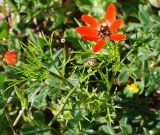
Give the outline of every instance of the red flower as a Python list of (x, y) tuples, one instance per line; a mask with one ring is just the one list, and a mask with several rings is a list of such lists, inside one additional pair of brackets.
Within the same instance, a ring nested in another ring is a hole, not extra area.
[(5, 57), (5, 61), (9, 64), (11, 65), (15, 65), (17, 63), (18, 57), (17, 51), (13, 50), (9, 50), (11, 51), (7, 51), (4, 56)]
[(81, 20), (85, 22), (87, 24), (89, 24), (89, 28), (88, 26), (81, 26), (76, 28), (76, 31), (80, 34), (83, 39), (92, 41), (96, 42), (96, 44), (93, 48), (93, 51), (96, 52), (102, 49), (105, 43), (108, 38), (111, 40), (115, 41), (119, 41), (124, 40), (126, 36), (124, 34), (118, 33), (113, 33), (120, 28), (123, 22), (122, 23), (122, 19), (117, 19), (116, 21), (116, 12), (115, 5), (113, 4), (111, 4), (107, 7), (106, 12), (105, 22), (103, 23), (98, 22), (96, 19), (91, 16), (86, 15), (82, 15), (81, 18)]

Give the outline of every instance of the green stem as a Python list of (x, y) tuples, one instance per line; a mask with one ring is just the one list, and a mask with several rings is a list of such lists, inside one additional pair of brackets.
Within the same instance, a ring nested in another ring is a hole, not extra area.
[(74, 91), (75, 90), (75, 86), (68, 94), (64, 100), (61, 106), (60, 107), (59, 111), (57, 113), (51, 121), (50, 120), (49, 126), (51, 126), (55, 120), (56, 120), (63, 110), (65, 106), (67, 101), (70, 96)]
[(109, 93), (114, 83), (114, 80), (118, 71), (120, 67), (119, 68), (120, 64), (119, 66), (120, 62), (120, 58), (119, 47), (117, 43), (115, 43), (112, 47), (113, 55), (113, 59), (115, 64), (112, 66), (112, 75), (109, 81), (108, 73), (107, 71), (107, 76), (105, 75), (106, 76), (105, 79), (107, 83), (107, 88)]
[(65, 73), (66, 63), (67, 59), (67, 55), (66, 44), (64, 42), (64, 48), (63, 52), (64, 56), (62, 67), (62, 74), (64, 77)]
[(74, 84), (73, 86), (68, 80), (67, 82), (67, 79), (56, 74), (44, 67), (42, 67), (50, 73), (48, 74), (50, 74), (57, 78), (58, 79), (59, 79), (64, 82), (72, 89), (74, 88)]
[(11, 123), (11, 122), (10, 118), (8, 114), (5, 110), (4, 108), (4, 111), (9, 124), (14, 135), (17, 135)]
[(53, 55), (52, 51), (52, 47), (50, 45), (49, 51), (50, 49), (50, 57), (52, 60)]
[(52, 75), (57, 78), (63, 81), (71, 88), (75, 87), (74, 86), (64, 78), (60, 76), (59, 76), (56, 74), (50, 71), (49, 71), (51, 75)]
[[(33, 94), (29, 99), (28, 102), (33, 102), (33, 100), (37, 93), (43, 88), (44, 84), (43, 82), (40, 86)], [(26, 108), (23, 107), (19, 112), (19, 113), (16, 119), (13, 124), (13, 126), (17, 126), (16, 125), (21, 117)]]
[(112, 122), (113, 122), (110, 114), (110, 109), (111, 108), (107, 107), (107, 116), (109, 120), (110, 125)]

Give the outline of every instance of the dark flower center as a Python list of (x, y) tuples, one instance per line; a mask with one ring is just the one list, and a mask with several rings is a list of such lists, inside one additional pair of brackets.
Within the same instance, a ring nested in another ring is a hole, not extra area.
[(106, 25), (100, 25), (99, 29), (98, 30), (98, 36), (103, 39), (104, 39), (111, 35), (111, 32), (108, 26)]

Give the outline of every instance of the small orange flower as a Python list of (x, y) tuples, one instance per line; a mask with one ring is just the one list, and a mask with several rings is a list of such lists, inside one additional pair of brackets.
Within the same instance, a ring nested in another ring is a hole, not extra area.
[(4, 54), (5, 60), (8, 64), (13, 65), (15, 65), (17, 62), (18, 58), (18, 54), (16, 50), (11, 50), (9, 51), (8, 51)]
[(81, 18), (81, 20), (85, 22), (87, 24), (89, 24), (89, 28), (88, 26), (81, 26), (76, 28), (76, 31), (80, 34), (83, 39), (92, 41), (96, 42), (96, 44), (93, 48), (94, 53), (95, 52), (100, 51), (103, 47), (105, 43), (108, 38), (111, 40), (115, 41), (119, 41), (124, 40), (126, 36), (124, 34), (120, 33), (113, 33), (120, 28), (123, 22), (122, 23), (122, 19), (116, 19), (116, 12), (115, 5), (113, 4), (111, 4), (107, 7), (106, 12), (105, 22), (103, 23), (98, 22), (96, 19), (91, 16), (86, 15), (82, 15)]

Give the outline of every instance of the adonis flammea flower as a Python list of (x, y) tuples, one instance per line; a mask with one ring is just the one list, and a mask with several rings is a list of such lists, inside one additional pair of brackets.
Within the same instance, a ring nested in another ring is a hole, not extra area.
[(93, 51), (96, 52), (100, 51), (104, 46), (106, 42), (106, 38), (107, 40), (109, 39), (115, 41), (119, 41), (124, 40), (126, 36), (124, 34), (120, 33), (115, 33), (121, 26), (123, 22), (122, 23), (122, 19), (116, 19), (116, 11), (115, 6), (114, 4), (110, 4), (107, 8), (105, 14), (106, 14), (105, 21), (106, 22), (101, 23), (96, 20), (96, 19), (91, 16), (87, 15), (83, 15), (81, 16), (81, 20), (85, 22), (85, 23), (89, 25), (90, 26), (81, 26), (76, 28), (76, 31), (80, 34), (83, 39), (92, 41), (96, 42), (96, 44), (93, 48)]
[(16, 50), (12, 50), (8, 51), (4, 54), (5, 60), (9, 65), (15, 65), (17, 62), (18, 58), (18, 54)]

